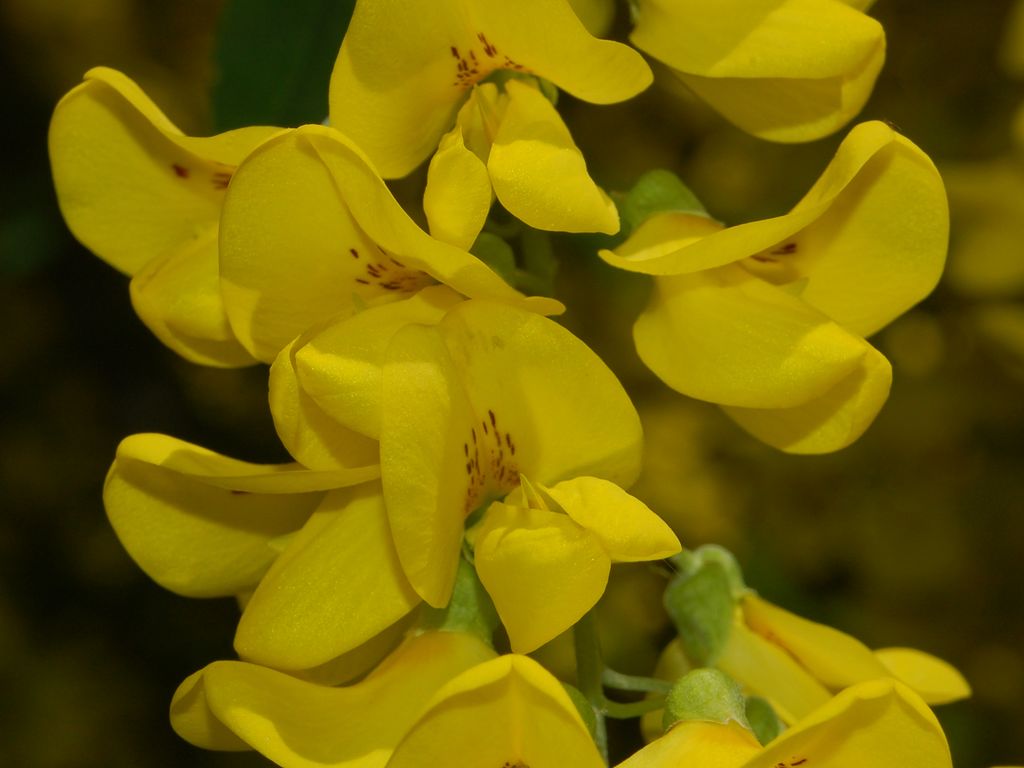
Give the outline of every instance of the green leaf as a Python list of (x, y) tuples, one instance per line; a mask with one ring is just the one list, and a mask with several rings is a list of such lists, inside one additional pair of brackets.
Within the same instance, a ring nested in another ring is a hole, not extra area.
[(688, 659), (696, 666), (711, 666), (724, 648), (730, 633), (735, 602), (728, 572), (720, 562), (708, 561), (691, 573), (680, 573), (669, 583), (664, 595), (665, 607), (677, 630), (682, 645)]
[(667, 211), (692, 213), (707, 216), (707, 211), (693, 192), (673, 172), (663, 169), (654, 169), (644, 174), (624, 197), (617, 200), (624, 234), (632, 231), (653, 214)]
[(771, 704), (766, 700), (760, 697), (751, 696), (747, 698), (745, 710), (747, 719), (760, 744), (766, 745), (777, 737), (784, 729), (784, 725), (779, 718)]
[(321, 123), (328, 115), (328, 87), (331, 71), (355, 5), (355, 0), (228, 0), (220, 21), (214, 57), (215, 79), (212, 96), (214, 128), (219, 132), (248, 125), (273, 125), (292, 127), (308, 123)]

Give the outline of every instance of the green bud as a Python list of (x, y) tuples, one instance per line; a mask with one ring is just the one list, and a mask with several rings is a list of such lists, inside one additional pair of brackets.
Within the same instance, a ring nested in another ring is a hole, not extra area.
[(784, 725), (769, 702), (762, 697), (747, 697), (745, 711), (748, 722), (758, 740), (762, 745), (766, 745), (777, 737), (784, 729)]
[(662, 727), (666, 730), (678, 722), (697, 720), (724, 724), (735, 720), (745, 727), (749, 727), (745, 714), (746, 702), (738, 684), (722, 672), (712, 668), (694, 669), (678, 680), (669, 693), (665, 703)]
[(477, 635), (487, 643), (493, 646), (493, 636), (499, 621), (494, 605), (479, 579), (473, 566), (465, 558), (460, 558), (453, 592), (448, 605), (444, 608), (438, 609), (427, 606), (423, 607), (419, 624), (421, 629), (437, 631), (464, 632)]
[(714, 544), (708, 544), (700, 547), (694, 552), (701, 563), (717, 563), (723, 567), (729, 580), (733, 596), (738, 599), (748, 591), (745, 584), (742, 571), (734, 555), (722, 546)]
[(664, 605), (677, 631), (686, 656), (696, 666), (711, 666), (725, 647), (732, 625), (735, 602), (729, 576), (725, 568), (720, 562), (702, 562), (697, 569), (689, 573), (680, 573), (670, 582), (664, 594)]
[(619, 202), (619, 210), (622, 221), (623, 234), (627, 234), (640, 225), (653, 214), (664, 212), (680, 212), (708, 216), (707, 211), (691, 190), (672, 172), (662, 169), (654, 169), (641, 176), (633, 187)]

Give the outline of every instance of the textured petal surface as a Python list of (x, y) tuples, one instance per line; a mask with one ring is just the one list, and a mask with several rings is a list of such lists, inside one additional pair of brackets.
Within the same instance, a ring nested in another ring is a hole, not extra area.
[(274, 128), (248, 128), (209, 138), (185, 138), (131, 79), (109, 68), (96, 68), (87, 72), (85, 82), (66, 95), (56, 107), (49, 131), (50, 156), (59, 205), (69, 228), (85, 246), (123, 273), (134, 274), (155, 257), (179, 249), (217, 224), (225, 189), (236, 164), (258, 144), (279, 130)]
[[(171, 708), (171, 723), (180, 736), (200, 747), (215, 748), (226, 741), (223, 731), (234, 733), (237, 742), (249, 745), (279, 765), (303, 767), (383, 768), (397, 743), (435, 691), (458, 674), (492, 657), (494, 652), (470, 634), (435, 632), (409, 639), (362, 682), (349, 687), (331, 688), (300, 680), (277, 671), (242, 662), (216, 661), (191, 677), (177, 690)], [(216, 719), (220, 728), (204, 727), (204, 723)]]
[(870, 346), (794, 296), (771, 285), (734, 265), (698, 273), (658, 279), (652, 301), (634, 325), (634, 338), (640, 358), (662, 381), (683, 394), (717, 403), (747, 407), (782, 408), (800, 405), (825, 393), (858, 367)]
[(420, 602), (406, 580), (396, 557), (378, 485), (368, 484), (355, 489), (330, 493), (263, 579), (244, 610), (235, 638), (235, 647), (241, 657), (280, 669), (304, 669), (316, 666), (354, 648), (396, 622)]
[(340, 473), (311, 472), (298, 465), (258, 465), (231, 459), (161, 434), (133, 435), (122, 442), (106, 481), (103, 498), (108, 517), (122, 544), (139, 566), (159, 584), (177, 593), (195, 597), (228, 596), (252, 588), (279, 554), (272, 541), (300, 528), (322, 498), (325, 489), (344, 484), (349, 478)]
[(546, 485), (583, 474), (601, 477), (628, 487), (639, 470), (641, 431), (636, 412), (615, 376), (584, 344), (552, 321), (521, 309), (486, 301), (466, 301), (451, 310), (435, 329), (407, 327), (393, 339), (385, 369), (381, 438), (382, 475), (392, 529), (407, 574), (422, 596), (433, 605), (444, 605), (451, 587), (464, 516), (489, 499), (502, 497), (517, 486), (519, 471)]
[(530, 657), (512, 655), (485, 662), (465, 672), (441, 689), (398, 746), (388, 764), (389, 768), (435, 768), (442, 765), (457, 765), (463, 768), (496, 768), (519, 765), (535, 768), (561, 768), (568, 765), (578, 768), (602, 768), (604, 764), (586, 728), (560, 682)]
[(970, 686), (961, 674), (953, 666), (942, 660), (929, 654), (909, 648), (888, 648), (875, 650), (875, 655), (890, 673), (914, 690), (930, 705), (945, 704), (971, 696)]
[(531, 227), (544, 230), (614, 234), (619, 228), (619, 217), (614, 203), (593, 181), (587, 173), (586, 163), (554, 106), (538, 89), (511, 79), (505, 86), (509, 99), (491, 148), (487, 166), (497, 198), (508, 211)]
[(477, 536), (474, 562), (482, 583), (488, 592), (508, 633), (512, 649), (515, 653), (530, 653), (568, 629), (596, 604), (607, 584), (611, 561), (598, 539), (565, 514), (493, 503), (486, 513)]
[[(595, 39), (588, 33), (565, 0), (527, 0), (511, 5), (495, 0), (470, 4), (462, 0), (380, 0), (357, 7), (338, 56), (330, 86), (331, 123), (353, 138), (367, 152), (386, 178), (405, 175), (427, 158), (450, 125), (467, 89), (496, 69), (504, 68), (534, 72), (579, 98), (596, 103), (610, 103), (628, 99), (646, 88), (653, 76), (640, 55), (623, 44)], [(415, 18), (416, 24), (402, 23)]]
[(841, 768), (868, 764), (875, 768), (950, 768), (952, 763), (945, 737), (934, 715), (916, 694), (898, 682), (887, 680), (877, 680), (859, 684), (840, 693), (828, 703), (785, 732), (767, 746), (762, 753), (748, 762), (744, 768), (772, 768), (805, 764), (819, 768)]
[(643, 0), (631, 39), (635, 45), (672, 67), (692, 90), (739, 127), (760, 137), (780, 141), (805, 141), (824, 136), (842, 126), (860, 110), (869, 95), (885, 58), (885, 35), (880, 23), (835, 0), (729, 0), (716, 4), (713, 14), (695, 0)]
[(857, 368), (822, 395), (804, 404), (795, 407), (779, 409), (750, 409), (726, 406), (722, 409), (742, 427), (765, 443), (790, 453), (803, 454), (819, 454), (839, 450), (857, 440), (870, 425), (887, 400), (892, 380), (891, 366), (885, 357), (865, 343), (866, 351)]
[(637, 562), (666, 558), (682, 550), (678, 539), (669, 526), (642, 502), (615, 484), (599, 478), (581, 477), (559, 483), (547, 490), (551, 496), (574, 521), (596, 537), (613, 562)]

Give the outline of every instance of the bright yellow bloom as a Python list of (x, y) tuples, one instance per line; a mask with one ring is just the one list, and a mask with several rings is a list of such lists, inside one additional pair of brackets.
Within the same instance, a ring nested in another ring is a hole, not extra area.
[(601, 251), (602, 258), (616, 267), (657, 277), (650, 303), (633, 328), (638, 354), (655, 374), (678, 392), (720, 404), (735, 421), (763, 441), (795, 454), (833, 451), (852, 442), (867, 428), (887, 398), (892, 375), (888, 361), (864, 340), (931, 292), (942, 270), (948, 237), (948, 209), (941, 179), (925, 153), (883, 124), (871, 121), (853, 129), (822, 176), (800, 202), (785, 216), (725, 228), (708, 217), (666, 212), (649, 217), (616, 252)]
[(203, 139), (184, 136), (128, 77), (110, 69), (97, 68), (87, 72), (84, 82), (66, 95), (56, 107), (50, 127), (49, 149), (58, 201), (69, 228), (84, 245), (109, 264), (133, 278), (130, 285), (132, 304), (142, 320), (163, 343), (193, 362), (219, 366), (240, 366), (257, 362), (236, 339), (225, 314), (218, 279), (218, 221), (227, 186), (243, 157), (280, 129), (265, 127), (243, 128)]
[[(583, 343), (549, 319), (516, 307), (483, 300), (460, 301), (447, 289), (437, 286), (409, 300), (376, 307), (303, 336), (281, 354), (271, 370), (271, 406), (281, 436), (320, 433), (317, 451), (329, 444), (332, 429), (380, 440), (382, 479), (389, 523), (405, 573), (418, 593), (433, 606), (445, 606), (452, 587), (466, 516), (484, 503), (504, 496), (518, 485), (520, 473), (545, 485), (588, 474), (627, 487), (635, 480), (640, 464), (641, 433), (638, 417), (617, 379)], [(332, 468), (322, 452), (309, 450), (311, 459), (326, 459), (321, 468)]]
[[(893, 676), (912, 688), (929, 704), (947, 703), (970, 696), (969, 685), (955, 668), (934, 656), (912, 649), (884, 649), (873, 652), (855, 638), (831, 627), (802, 618), (749, 593), (742, 598), (726, 644), (714, 664), (743, 686), (747, 693), (767, 699), (784, 722), (793, 724), (827, 702), (834, 692), (860, 682)], [(659, 664), (659, 676), (674, 679), (684, 674), (690, 667), (677, 640), (667, 647)]]
[(880, 24), (860, 12), (870, 3), (833, 0), (717, 0), (712, 7), (697, 0), (636, 0), (636, 24), (630, 39), (636, 46), (668, 65), (684, 84), (738, 127), (762, 138), (786, 142), (808, 141), (832, 133), (853, 118), (863, 108), (885, 59), (885, 34)]
[(111, 523), (125, 549), (149, 576), (166, 588), (183, 595), (197, 597), (231, 596), (253, 589), (283, 548), (286, 537), (301, 528), (330, 489), (364, 482), (380, 475), (375, 456), (366, 457), (365, 465), (314, 472), (298, 464), (256, 465), (225, 457), (202, 448), (157, 433), (128, 436), (120, 445), (104, 486), (104, 503)]
[(490, 207), (493, 193), (509, 212), (535, 229), (613, 234), (620, 228), (616, 206), (588, 175), (585, 161), (554, 106), (535, 86), (512, 78), (501, 89), (491, 82), (475, 87), (458, 113), (455, 127), (444, 136), (430, 164), (424, 206), (432, 235), (468, 249), (481, 229)]
[(669, 527), (641, 502), (611, 482), (590, 477), (581, 477), (529, 494), (530, 484), (489, 507), (478, 529), (473, 530), (476, 569), (508, 633), (513, 652), (530, 653), (574, 625), (604, 595), (612, 562), (638, 562), (665, 558), (680, 552), (679, 542)]
[(625, 45), (591, 37), (565, 0), (526, 0), (514, 3), (488, 0), (365, 0), (358, 2), (337, 59), (330, 84), (330, 122), (363, 148), (386, 178), (405, 176), (434, 151), (442, 135), (450, 129), (454, 115), (472, 87), (496, 70), (505, 69), (542, 76), (578, 99), (604, 105), (631, 98), (648, 86), (653, 76), (641, 56)]
[(302, 768), (333, 766), (351, 768), (381, 768), (437, 690), (459, 674), (494, 657), (494, 652), (476, 636), (453, 632), (427, 632), (407, 639), (361, 682), (345, 687), (335, 688), (300, 679), (256, 665), (232, 661), (214, 662), (185, 680), (175, 694), (171, 707), (171, 724), (180, 736), (198, 747), (221, 750), (255, 749), (280, 766)]
[(438, 691), (423, 713), (398, 745), (387, 764), (388, 768), (433, 768), (450, 765), (471, 768), (601, 768), (604, 763), (586, 726), (559, 681), (536, 662), (525, 656), (507, 655), (480, 664), (466, 671)]
[(752, 733), (734, 721), (723, 723), (695, 720), (679, 722), (664, 735), (620, 764), (618, 768), (681, 768), (686, 765), (706, 768), (845, 768), (852, 766), (870, 766), (874, 768), (951, 768), (952, 764), (946, 739), (935, 716), (913, 691), (894, 680), (875, 680), (858, 684), (843, 691), (809, 714), (766, 746), (761, 747)]
[(338, 131), (321, 126), (305, 126), (267, 141), (238, 168), (223, 208), (220, 271), (226, 311), (240, 342), (258, 359), (269, 362), (295, 337), (317, 323), (356, 312), (367, 306), (409, 297), (425, 286), (443, 282), (466, 296), (490, 298), (553, 313), (563, 309), (557, 301), (541, 298), (526, 299), (478, 259), (463, 250), (431, 238), (409, 218), (361, 151)]

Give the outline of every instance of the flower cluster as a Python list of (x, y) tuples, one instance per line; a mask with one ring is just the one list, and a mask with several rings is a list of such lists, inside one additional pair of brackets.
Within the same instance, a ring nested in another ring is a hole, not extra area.
[[(171, 704), (171, 725), (188, 742), (209, 749), (258, 751), (281, 766), (603, 766), (609, 758), (605, 718), (643, 718), (646, 747), (633, 746), (621, 766), (949, 766), (945, 736), (928, 706), (968, 696), (965, 680), (946, 663), (910, 648), (871, 651), (850, 636), (775, 608), (747, 587), (730, 555), (712, 546), (684, 552), (672, 529), (628, 489), (641, 472), (643, 439), (639, 417), (618, 378), (586, 344), (553, 320), (565, 306), (537, 289), (537, 271), (502, 239), (496, 221), (514, 218), (523, 232), (601, 233), (606, 264), (654, 278), (650, 302), (633, 327), (638, 355), (656, 376), (684, 395), (715, 403), (755, 438), (792, 453), (832, 452), (858, 439), (884, 404), (893, 375), (888, 360), (865, 339), (929, 294), (942, 271), (949, 225), (943, 183), (925, 153), (885, 124), (870, 121), (850, 129), (829, 166), (788, 214), (730, 226), (716, 220), (666, 171), (646, 176), (631, 191), (608, 193), (593, 178), (557, 106), (559, 92), (598, 106), (629, 100), (654, 80), (644, 53), (735, 125), (766, 140), (801, 142), (839, 130), (862, 108), (884, 61), (885, 35), (860, 1), (635, 1), (629, 43), (594, 37), (580, 19), (608, 19), (587, 3), (564, 0), (359, 0), (333, 70), (328, 121), (296, 128), (249, 127), (202, 139), (183, 135), (130, 79), (110, 69), (96, 69), (56, 107), (49, 136), (54, 179), (64, 219), (82, 244), (131, 278), (131, 300), (140, 318), (165, 345), (194, 363), (223, 367), (269, 364), (269, 409), (291, 464), (253, 465), (159, 433), (128, 436), (119, 446), (103, 492), (109, 519), (125, 548), (151, 579), (182, 596), (235, 596), (242, 608), (234, 641), (239, 660), (215, 661), (182, 682)], [(668, 561), (665, 606), (677, 633), (649, 678), (626, 677), (605, 665), (592, 613), (617, 563)], [(574, 640), (576, 675), (564, 681), (529, 655), (568, 632)], [(386, 183), (428, 162), (421, 213), (401, 206)]]

